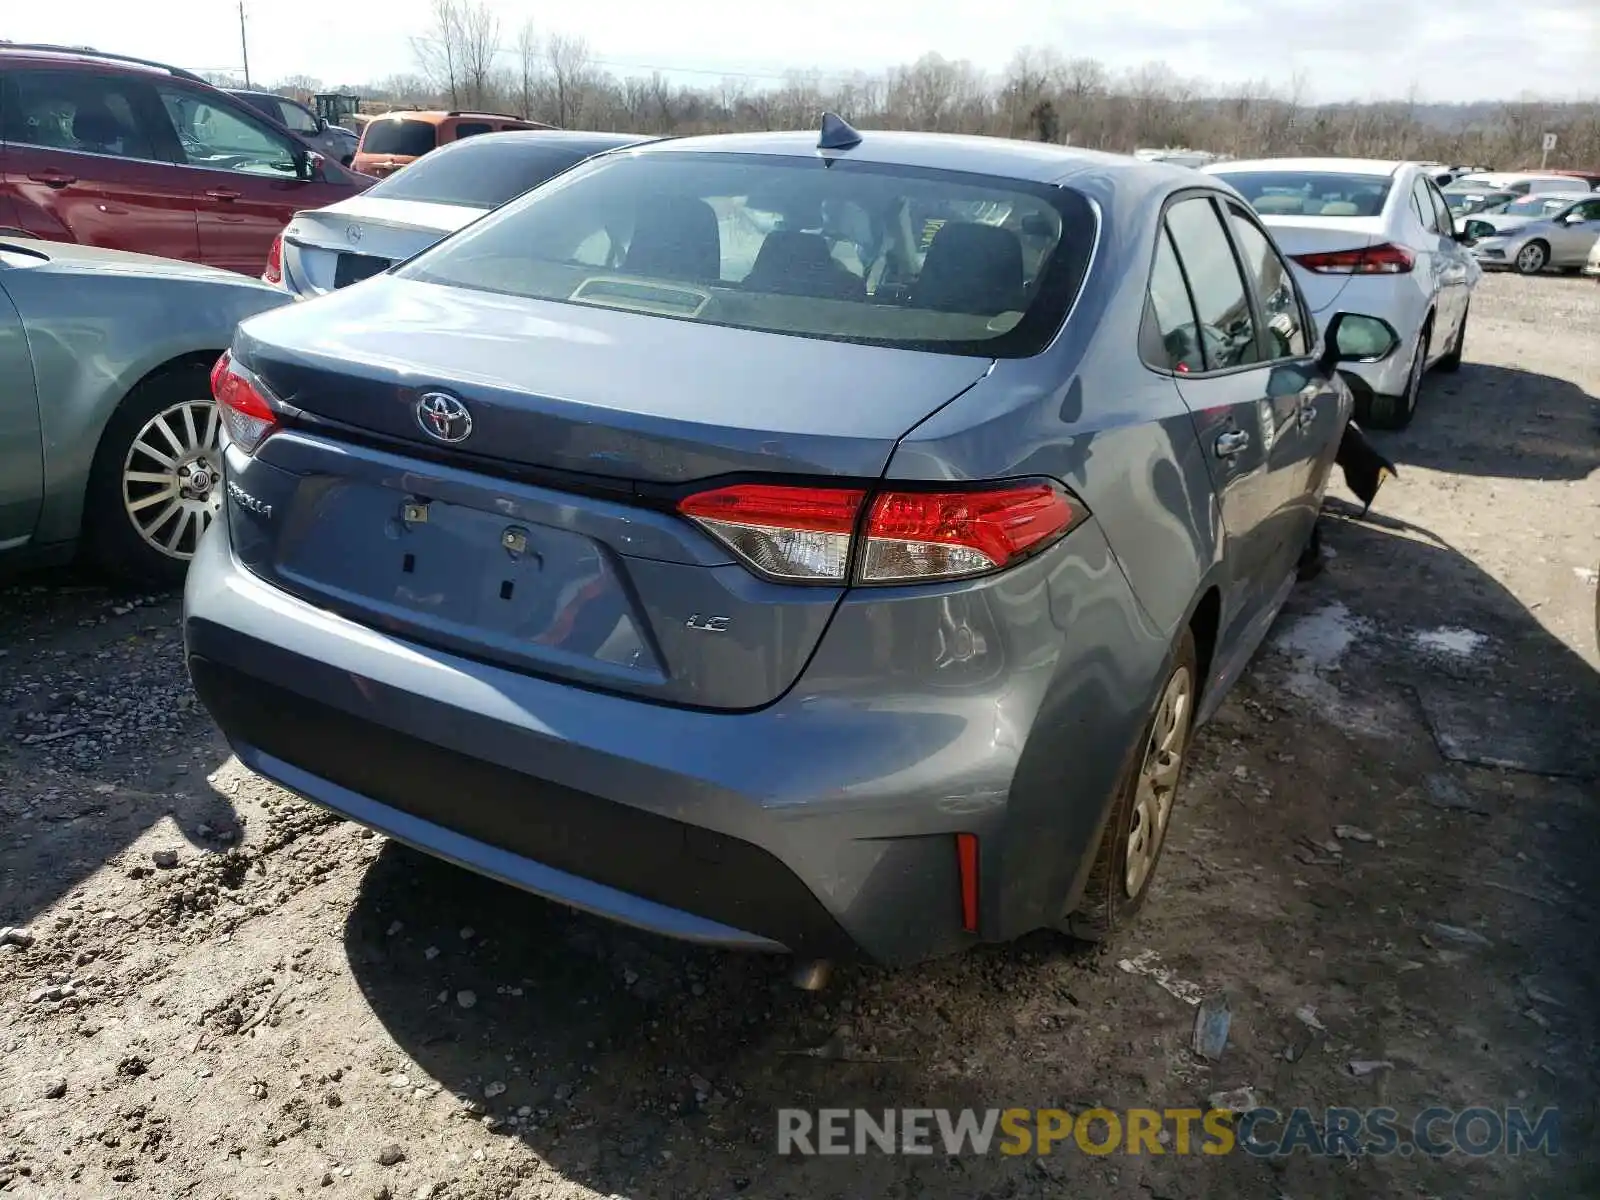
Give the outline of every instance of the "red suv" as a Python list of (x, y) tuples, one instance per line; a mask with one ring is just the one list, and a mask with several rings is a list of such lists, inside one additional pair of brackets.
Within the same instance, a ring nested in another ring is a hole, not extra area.
[(274, 240), (296, 211), (327, 206), (363, 190), (374, 181), (313, 153), (285, 129), (190, 72), (130, 58), (84, 50), (0, 43), (0, 227), (32, 236), (199, 262), (258, 275)]

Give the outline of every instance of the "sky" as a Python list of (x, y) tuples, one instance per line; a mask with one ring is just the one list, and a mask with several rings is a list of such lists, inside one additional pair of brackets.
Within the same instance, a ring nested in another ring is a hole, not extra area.
[[(749, 0), (586, 0), (581, 5), (487, 0), (500, 16), (507, 44), (530, 17), (539, 30), (584, 37), (601, 66), (619, 76), (661, 69), (678, 81), (714, 86), (723, 76), (743, 76), (751, 90), (778, 81), (786, 70), (818, 70), (826, 81), (857, 71), (876, 74), (932, 51), (998, 73), (1021, 46), (1050, 48), (1067, 57), (1093, 57), (1120, 71), (1160, 60), (1184, 77), (1223, 82), (1265, 81), (1286, 88), (1299, 77), (1309, 101), (1400, 98), (1410, 94), (1428, 102), (1510, 99), (1530, 93), (1554, 99), (1600, 98), (1600, 0), (1214, 0), (807, 0), (763, 4)], [(246, 0), (251, 76), (256, 85), (307, 74), (328, 84), (357, 83), (418, 69), (409, 38), (430, 29), (429, 0), (345, 0), (332, 4), (274, 0)], [(84, 44), (201, 70), (239, 70), (241, 63), (237, 0), (74, 0), (52, 5), (4, 0), (0, 34), (10, 40)]]

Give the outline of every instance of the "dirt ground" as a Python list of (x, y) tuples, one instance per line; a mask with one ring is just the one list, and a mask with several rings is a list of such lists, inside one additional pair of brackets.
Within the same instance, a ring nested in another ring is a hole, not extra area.
[[(0, 949), (0, 1194), (22, 1197), (894, 1197), (1571, 1197), (1600, 1195), (1600, 939), (1596, 935), (1600, 689), (1594, 622), (1600, 520), (1600, 287), (1578, 279), (1491, 277), (1477, 294), (1461, 373), (1430, 378), (1413, 428), (1382, 439), (1401, 466), (1367, 521), (1336, 496), (1329, 502), (1326, 570), (1296, 591), (1267, 649), (1203, 735), (1150, 908), (1123, 941), (1101, 952), (1048, 935), (899, 973), (847, 968), (819, 995), (794, 991), (779, 960), (690, 949), (615, 928), (457, 871), (325, 815), (241, 769), (189, 695), (172, 597), (125, 597), (73, 576), (26, 580), (0, 591), (0, 924), (27, 928)], [(1561, 1109), (1558, 1153), (1469, 1157), (1087, 1155), (1069, 1144), (1050, 1157), (778, 1156), (778, 1107), (1204, 1107), (1212, 1093), (1246, 1086), (1269, 1105)], [(1195, 1010), (1124, 959), (1229, 997), (1231, 1036), (1215, 1063), (1191, 1050)]]

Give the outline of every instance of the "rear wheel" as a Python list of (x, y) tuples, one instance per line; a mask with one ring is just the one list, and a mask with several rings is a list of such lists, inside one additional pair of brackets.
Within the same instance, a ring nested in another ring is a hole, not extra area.
[(1518, 253), (1514, 261), (1515, 269), (1522, 275), (1536, 275), (1545, 268), (1549, 260), (1549, 247), (1542, 240), (1534, 240), (1525, 245)]
[(168, 587), (180, 584), (198, 542), (221, 504), (221, 471), (218, 419), (210, 393), (207, 367), (196, 364), (175, 368), (146, 380), (125, 398), (107, 425), (96, 452), (87, 489), (84, 519), (89, 552), (96, 564), (122, 579), (146, 585)]
[(1103, 941), (1134, 916), (1145, 902), (1164, 844), (1187, 759), (1194, 714), (1199, 692), (1196, 652), (1192, 632), (1186, 629), (1177, 647), (1154, 710), (1145, 726), (1140, 746), (1119, 789), (1078, 908), (1066, 918), (1066, 931), (1085, 940)]
[(1359, 424), (1381, 429), (1396, 430), (1406, 427), (1411, 421), (1416, 411), (1423, 374), (1426, 368), (1428, 349), (1431, 336), (1431, 325), (1425, 325), (1419, 335), (1403, 392), (1399, 396), (1371, 393), (1357, 398), (1354, 415)]

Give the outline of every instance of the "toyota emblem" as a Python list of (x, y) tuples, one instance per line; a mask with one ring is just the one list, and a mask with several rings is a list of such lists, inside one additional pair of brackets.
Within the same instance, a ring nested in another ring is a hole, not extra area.
[(464, 403), (456, 397), (444, 392), (426, 392), (419, 397), (415, 408), (417, 422), (423, 431), (436, 440), (447, 443), (460, 443), (471, 435), (473, 428), (473, 418)]
[(358, 243), (362, 240), (363, 230), (359, 224), (349, 224), (346, 230), (347, 239), (352, 243)]

